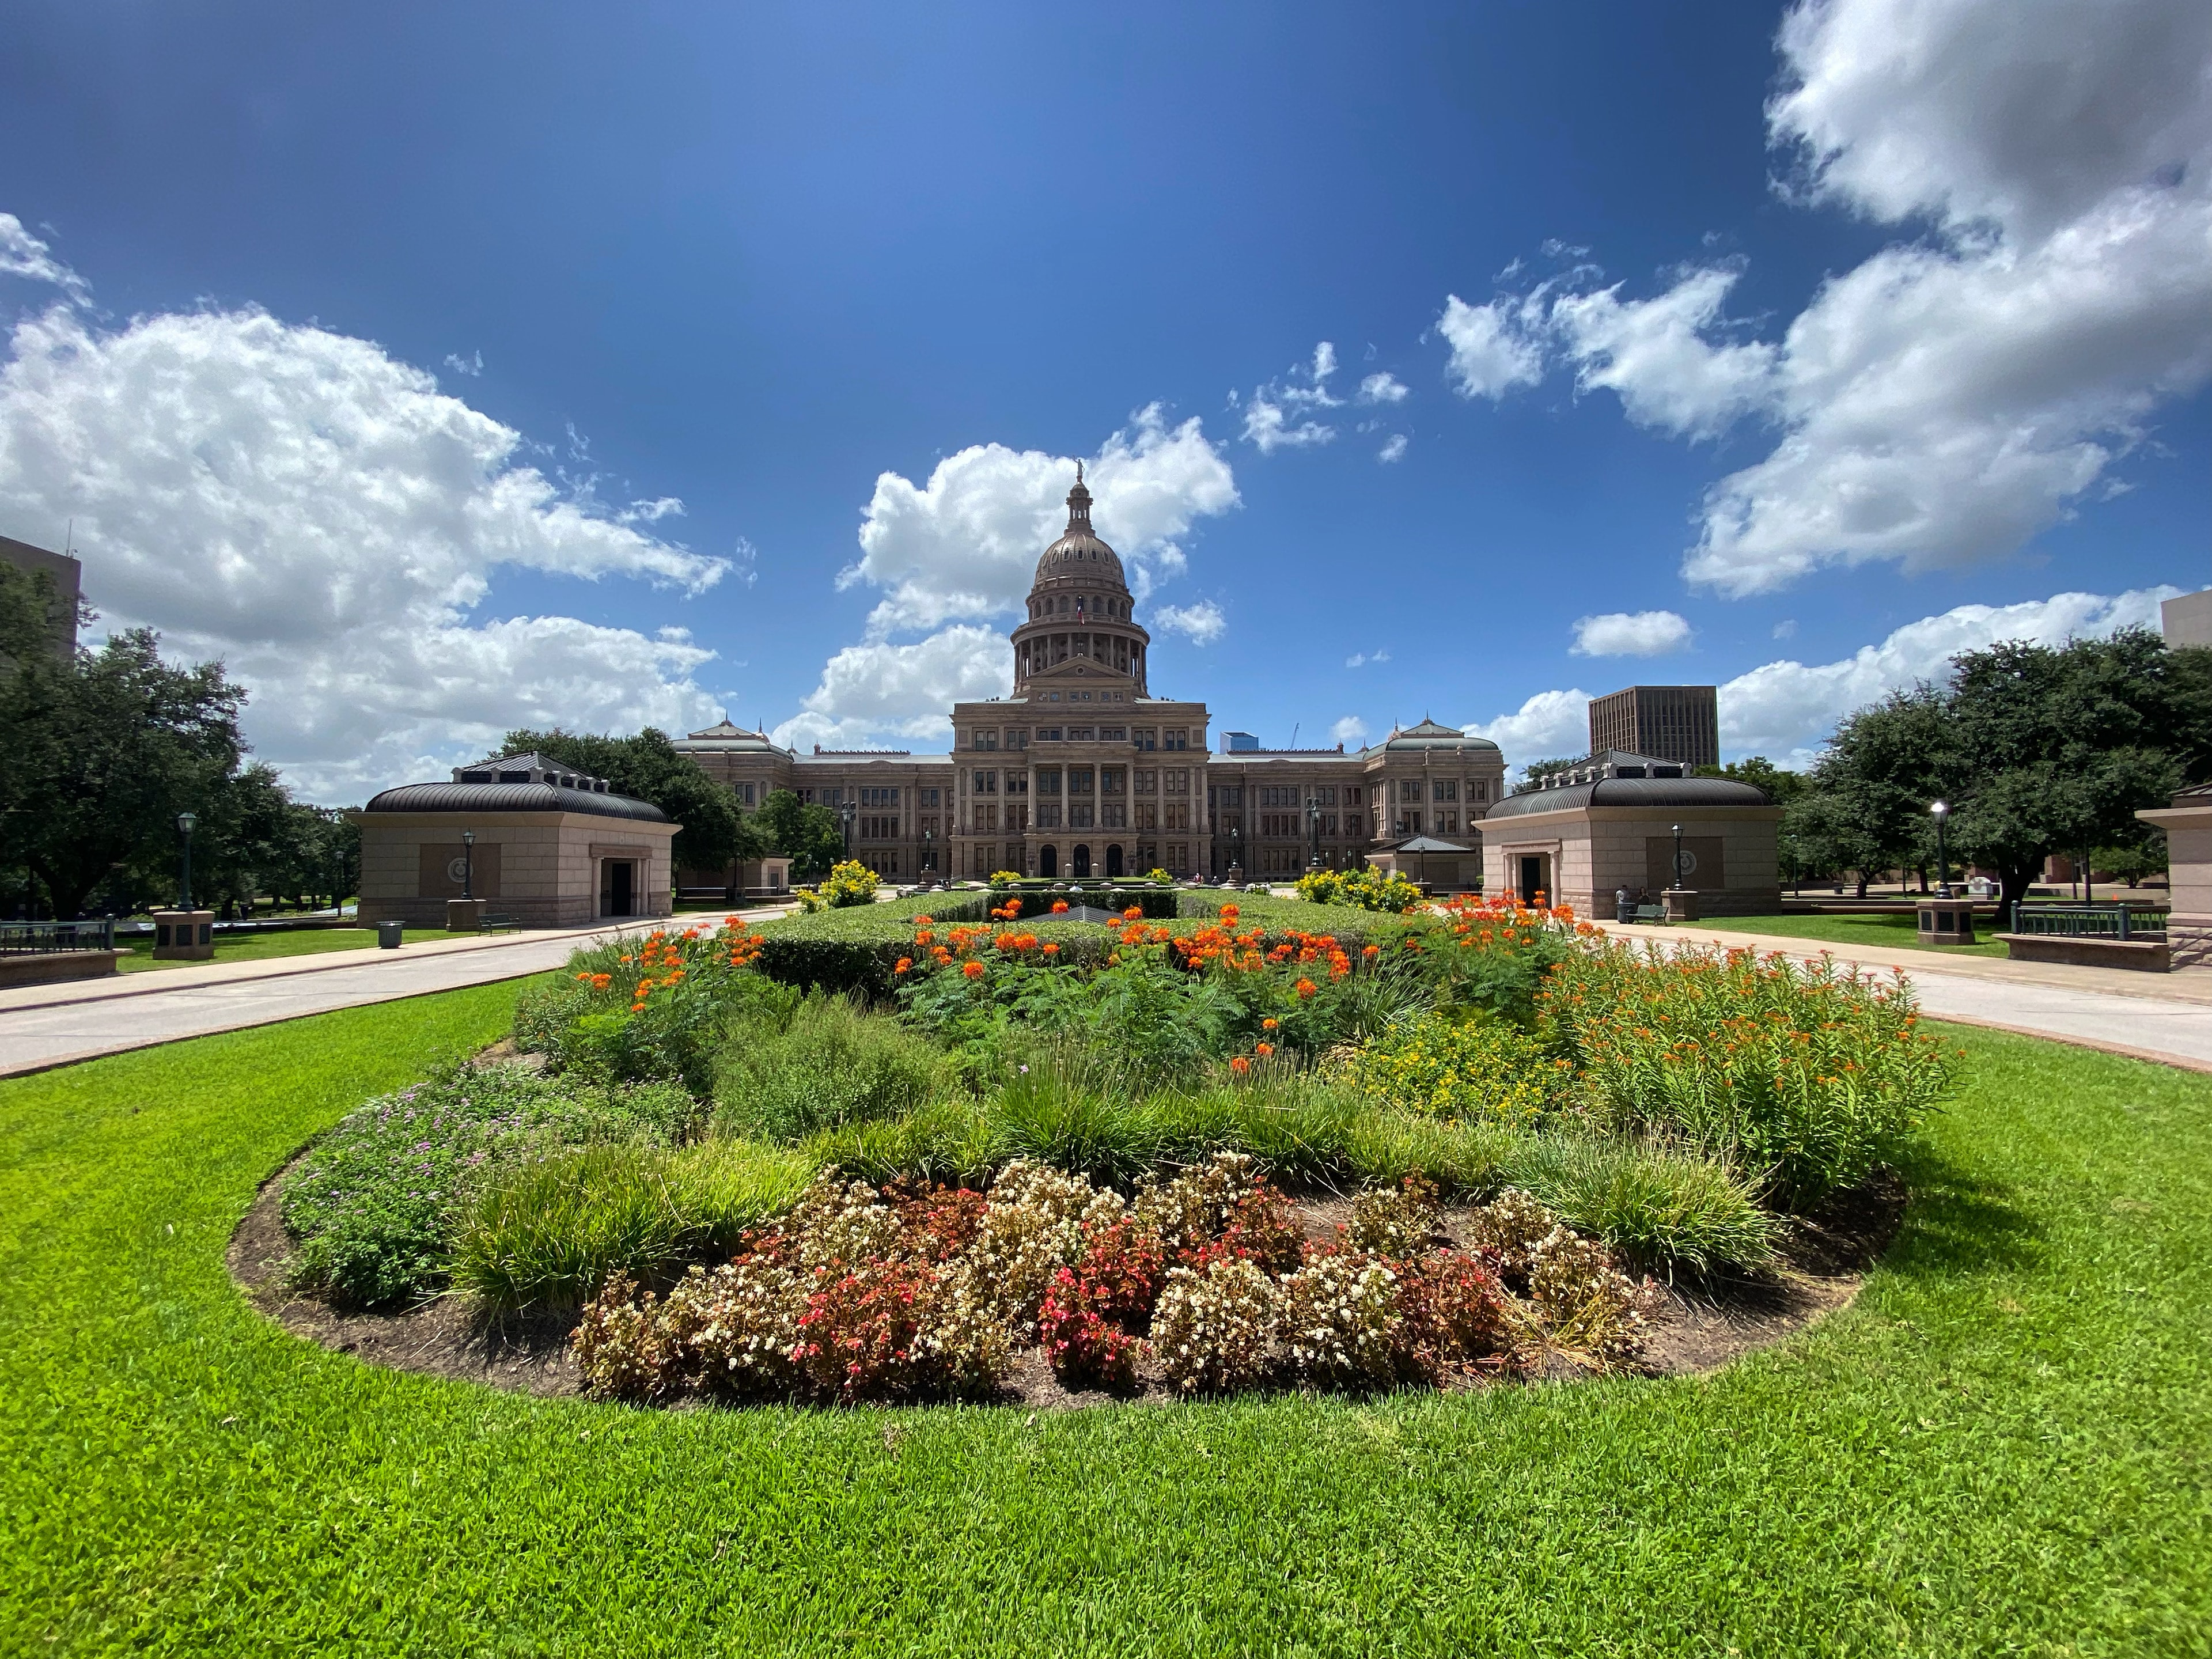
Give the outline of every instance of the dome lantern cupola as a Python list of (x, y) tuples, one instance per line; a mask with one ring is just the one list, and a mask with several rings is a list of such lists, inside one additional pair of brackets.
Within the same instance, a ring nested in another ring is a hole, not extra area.
[(1071, 694), (1083, 701), (1121, 701), (1145, 695), (1149, 635), (1133, 619), (1133, 601), (1121, 560), (1091, 526), (1091, 498), (1079, 461), (1075, 483), (1066, 499), (1069, 516), (1064, 533), (1042, 551), (1026, 607), (1029, 619), (1014, 631), (1017, 693), (1024, 695), (1032, 677), (1058, 670), (1083, 684), (1062, 688), (1053, 696)]

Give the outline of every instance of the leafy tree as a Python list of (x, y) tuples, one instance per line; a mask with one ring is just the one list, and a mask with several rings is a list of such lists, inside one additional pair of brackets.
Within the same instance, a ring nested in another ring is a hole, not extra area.
[(2121, 881), (2131, 888), (2138, 885), (2148, 876), (2168, 870), (2168, 848), (2164, 832), (2144, 825), (2148, 833), (2139, 839), (2127, 843), (2100, 847), (2093, 851), (2092, 871)]
[(722, 869), (735, 860), (757, 858), (764, 848), (729, 788), (714, 781), (691, 757), (677, 750), (667, 734), (650, 726), (629, 738), (520, 729), (507, 733), (502, 752), (511, 754), (535, 750), (586, 775), (605, 779), (616, 792), (652, 802), (681, 826), (673, 843), (672, 859), (678, 868), (701, 871)]
[(1718, 778), (1748, 783), (1762, 789), (1777, 805), (1786, 807), (1808, 788), (1810, 781), (1806, 775), (1778, 767), (1762, 756), (1753, 756), (1721, 766), (1705, 765), (1695, 769), (1695, 775)]
[(1840, 724), (1814, 771), (1813, 786), (1826, 799), (1823, 813), (1830, 845), (1839, 860), (1835, 868), (1855, 870), (1861, 897), (1871, 876), (1893, 866), (1911, 866), (1929, 829), (1929, 807), (1947, 793), (1946, 782), (1953, 780), (1951, 732), (1944, 693), (1925, 684), (1889, 696), (1849, 716)]
[[(90, 892), (118, 870), (134, 862), (173, 860), (179, 811), (210, 813), (237, 771), (244, 747), (237, 725), (244, 695), (217, 663), (179, 667), (162, 661), (153, 631), (136, 629), (112, 636), (100, 649), (61, 659), (49, 648), (17, 655), (0, 673), (0, 858), (30, 870), (46, 888), (58, 916), (79, 915)], [(28, 624), (19, 584), (0, 597), (1, 638), (24, 639)]]
[(2008, 641), (1956, 659), (1948, 708), (1954, 763), (1963, 779), (1954, 821), (1956, 843), (1976, 861), (1999, 872), (2007, 903), (2021, 897), (2051, 853), (2134, 842), (2142, 832), (2135, 811), (2162, 804), (2212, 758), (2212, 704), (2199, 653), (2169, 653), (2156, 635), (2130, 629), (2105, 640), (2075, 640), (2058, 648)]
[(794, 872), (803, 879), (826, 873), (845, 857), (843, 834), (837, 815), (826, 805), (802, 803), (790, 789), (771, 791), (750, 821), (760, 828), (776, 852), (793, 859)]

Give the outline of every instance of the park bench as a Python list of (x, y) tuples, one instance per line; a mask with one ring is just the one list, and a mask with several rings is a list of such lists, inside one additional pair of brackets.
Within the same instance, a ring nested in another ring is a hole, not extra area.
[(480, 931), (487, 933), (502, 931), (516, 931), (520, 925), (516, 919), (509, 915), (487, 913), (482, 918)]
[(1667, 919), (1663, 904), (1654, 903), (1634, 906), (1630, 920), (1638, 924), (1663, 924)]

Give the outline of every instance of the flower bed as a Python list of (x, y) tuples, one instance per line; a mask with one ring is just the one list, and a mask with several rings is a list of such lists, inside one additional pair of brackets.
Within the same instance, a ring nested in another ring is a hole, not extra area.
[[(1105, 927), (1066, 920), (1066, 899), (1010, 889), (976, 894), (965, 914), (909, 900), (804, 918), (797, 942), (884, 955), (888, 995), (836, 994), (775, 972), (779, 930), (730, 921), (595, 948), (518, 1006), (514, 1044), (540, 1073), (466, 1071), (356, 1115), (284, 1184), (295, 1283), (358, 1304), (394, 1304), (455, 1288), (500, 1310), (581, 1310), (578, 1350), (599, 1393), (844, 1400), (989, 1395), (1022, 1364), (1048, 1363), (1066, 1385), (1189, 1392), (1279, 1386), (1439, 1385), (1570, 1355), (1593, 1366), (1635, 1363), (1643, 1273), (1722, 1283), (1767, 1273), (1790, 1237), (1791, 1217), (1891, 1163), (1950, 1083), (1953, 1060), (1918, 1030), (1908, 989), (1740, 953), (1643, 954), (1608, 945), (1566, 911), (1464, 901), (1395, 918), (1304, 902), (1206, 901), (1205, 913), (1156, 920), (1133, 902)], [(1343, 1236), (1306, 1237), (1285, 1194), (1354, 1194)], [(1459, 1205), (1454, 1244), (1439, 1242), (1437, 1202)]]

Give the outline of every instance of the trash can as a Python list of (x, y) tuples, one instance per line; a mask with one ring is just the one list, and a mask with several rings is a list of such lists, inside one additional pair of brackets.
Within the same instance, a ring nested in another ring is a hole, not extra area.
[(379, 947), (384, 949), (398, 949), (402, 945), (404, 923), (399, 921), (384, 921), (376, 924)]
[(1624, 887), (1616, 890), (1616, 919), (1618, 923), (1625, 925), (1635, 922), (1636, 902), (1632, 895)]

